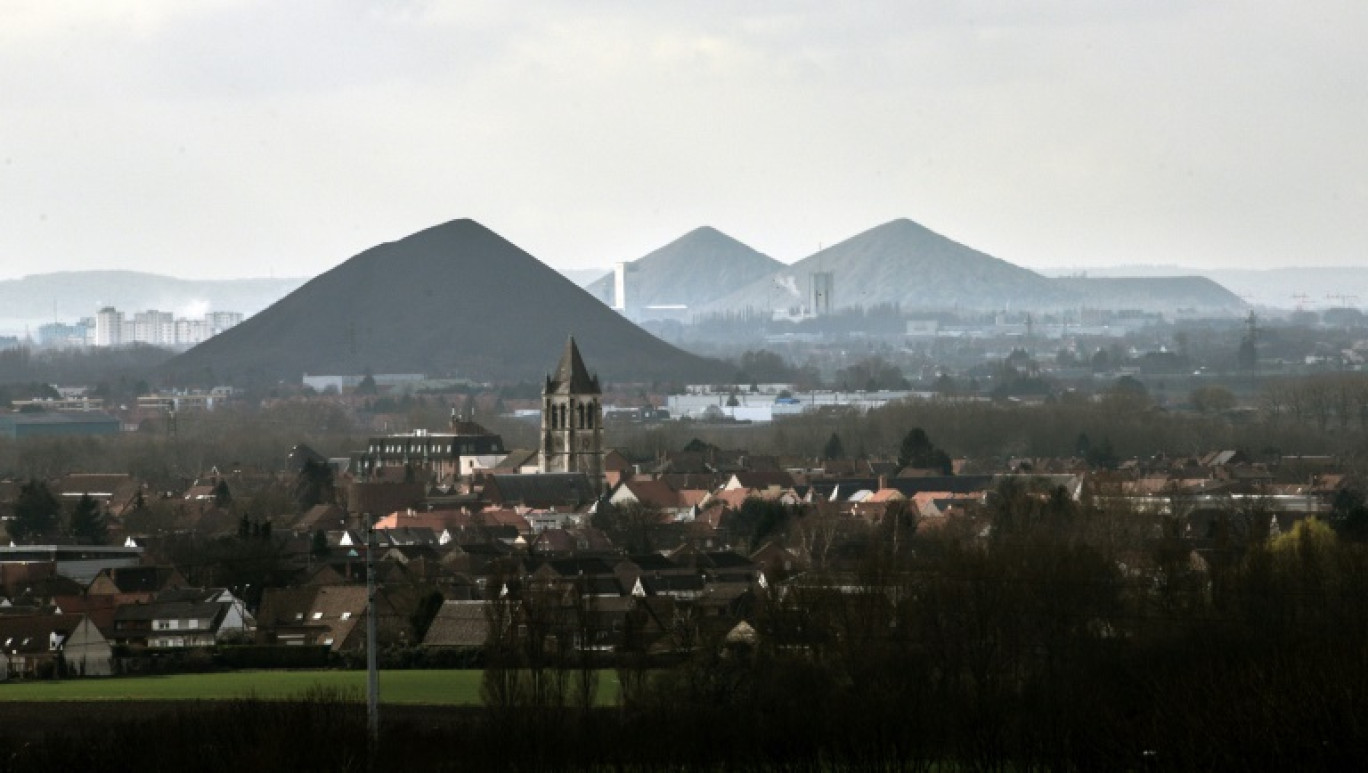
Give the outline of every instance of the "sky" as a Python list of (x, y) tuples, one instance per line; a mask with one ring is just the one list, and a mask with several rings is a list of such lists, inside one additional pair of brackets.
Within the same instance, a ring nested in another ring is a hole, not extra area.
[(980, 0), (729, 2), (262, 0), (0, 0), (0, 278), (67, 270), (125, 268), (189, 278), (313, 276), (374, 245), (456, 218), (472, 217), (553, 267), (587, 269), (635, 259), (701, 225), (711, 225), (781, 261), (791, 262), (888, 220), (905, 217), (964, 244), (1028, 268), (1163, 264), (1217, 268), (1368, 264), (1368, 4), (1358, 0)]

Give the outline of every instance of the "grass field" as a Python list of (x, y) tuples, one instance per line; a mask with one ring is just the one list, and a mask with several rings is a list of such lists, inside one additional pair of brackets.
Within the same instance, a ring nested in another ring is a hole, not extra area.
[[(243, 671), (226, 673), (74, 679), (61, 681), (33, 681), (0, 683), (0, 701), (230, 700), (251, 697), (274, 700), (296, 698), (318, 689), (337, 691), (358, 701), (365, 700), (366, 676), (365, 671)], [(413, 670), (380, 672), (381, 703), (445, 705), (479, 705), (481, 670)], [(618, 688), (612, 672), (603, 672), (600, 679), (599, 702), (614, 700)]]

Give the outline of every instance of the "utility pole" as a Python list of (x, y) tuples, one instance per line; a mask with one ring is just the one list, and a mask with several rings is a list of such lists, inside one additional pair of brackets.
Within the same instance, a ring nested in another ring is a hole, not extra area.
[(368, 678), (367, 683), (367, 715), (370, 740), (369, 755), (372, 761), (376, 759), (379, 743), (379, 683), (377, 663), (377, 644), (378, 614), (376, 602), (376, 588), (374, 555), (377, 549), (377, 538), (374, 517), (369, 513), (364, 516), (367, 526), (366, 574), (367, 578), (367, 629), (366, 633)]

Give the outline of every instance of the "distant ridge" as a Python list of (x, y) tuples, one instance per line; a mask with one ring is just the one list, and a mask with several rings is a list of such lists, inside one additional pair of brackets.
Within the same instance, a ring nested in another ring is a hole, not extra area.
[(816, 253), (713, 302), (704, 311), (775, 310), (800, 307), (806, 303), (811, 274), (829, 272), (833, 273), (832, 309), (896, 303), (905, 309), (980, 310), (1059, 307), (1074, 301), (1073, 294), (1040, 275), (948, 239), (908, 219), (897, 219), (866, 231)]
[(1080, 305), (1091, 308), (1116, 310), (1133, 309), (1169, 314), (1195, 314), (1217, 316), (1237, 316), (1248, 309), (1248, 304), (1238, 296), (1209, 278), (1196, 276), (1175, 276), (1171, 277), (1066, 277), (1051, 280), (1060, 286), (1078, 295)]
[[(628, 264), (625, 275), (629, 316), (640, 318), (649, 316), (646, 307), (664, 305), (682, 305), (694, 309), (716, 300), (720, 291), (741, 286), (767, 276), (783, 268), (784, 264), (709, 226), (702, 226)], [(587, 290), (607, 305), (614, 304), (614, 274), (610, 274), (586, 286)]]
[(574, 336), (590, 369), (611, 380), (711, 380), (727, 371), (721, 363), (692, 355), (660, 341), (612, 311), (567, 279), (479, 223), (462, 218), (366, 250), (316, 278), (251, 319), (168, 362), (163, 371), (174, 380), (237, 383), (300, 379), (304, 373), (416, 372), (456, 376), (481, 381), (540, 380), (555, 364), (568, 334)]
[(1065, 277), (1083, 277), (1090, 278), (1199, 276), (1212, 280), (1252, 305), (1288, 310), (1299, 308), (1319, 310), (1341, 306), (1364, 308), (1368, 303), (1368, 266), (1312, 266), (1257, 269), (1205, 268), (1168, 265), (1124, 265), (1102, 267), (1051, 269), (1045, 273)]

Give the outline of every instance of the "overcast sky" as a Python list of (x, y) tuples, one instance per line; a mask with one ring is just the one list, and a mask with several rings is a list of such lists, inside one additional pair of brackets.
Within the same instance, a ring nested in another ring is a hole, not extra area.
[(999, 258), (1033, 268), (1141, 263), (1201, 266), (1364, 265), (1368, 258), (1368, 4), (1359, 0), (1034, 0), (831, 2), (444, 2), (173, 0), (64, 2), (0, 0), (0, 278), (68, 269), (129, 268), (187, 277), (310, 276), (369, 247), (454, 218), (471, 216), (554, 267), (592, 267), (634, 259), (705, 223), (787, 263), (895, 217), (904, 217)]

